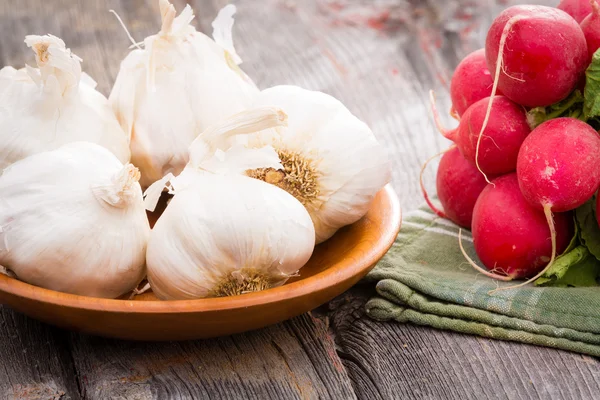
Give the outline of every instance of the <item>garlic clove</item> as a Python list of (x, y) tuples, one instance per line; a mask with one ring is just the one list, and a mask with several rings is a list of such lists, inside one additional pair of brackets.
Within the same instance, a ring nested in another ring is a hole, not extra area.
[(248, 139), (248, 147), (259, 147), (271, 144), (279, 155), (283, 168), (277, 177), (272, 170), (260, 169), (248, 171), (247, 175), (274, 184), (294, 195), (307, 209), (315, 225), (317, 244), (327, 240), (341, 227), (355, 222), (366, 214), (377, 192), (391, 180), (391, 167), (388, 155), (383, 147), (378, 143), (369, 127), (355, 116), (338, 100), (324, 93), (287, 85), (281, 85), (264, 90), (256, 98), (254, 106), (266, 106), (281, 107), (288, 114), (288, 125), (260, 132)]
[(273, 147), (265, 146), (250, 149), (239, 144), (230, 145), (232, 140), (265, 129), (284, 127), (287, 123), (287, 115), (278, 107), (259, 107), (238, 113), (208, 128), (196, 138), (190, 147), (190, 160), (183, 172), (176, 177), (169, 175), (151, 185), (145, 192), (147, 209), (153, 209), (164, 186), (174, 196), (153, 228), (147, 252), (148, 279), (156, 295), (162, 299), (188, 299), (236, 295), (281, 285), (292, 276), (308, 261), (314, 248), (315, 232), (310, 216), (301, 203), (288, 193), (274, 186), (243, 175), (250, 168), (281, 168), (281, 163)]
[(124, 165), (106, 148), (90, 142), (73, 142), (50, 151), (41, 152), (25, 158), (6, 168), (0, 178), (0, 264), (15, 273), (18, 278), (31, 284), (57, 291), (93, 297), (116, 298), (135, 288), (145, 276), (145, 254), (150, 228), (144, 208), (141, 189), (136, 180), (139, 175), (131, 165)]
[(143, 39), (144, 47), (132, 50), (122, 62), (109, 99), (120, 123), (131, 139), (131, 162), (141, 170), (140, 184), (145, 188), (168, 173), (179, 174), (188, 162), (188, 148), (196, 136), (211, 125), (247, 108), (258, 91), (253, 82), (244, 74), (236, 63), (230, 63), (232, 47), (231, 28), (233, 22), (231, 8), (225, 8), (215, 22), (216, 35), (226, 48), (222, 47), (203, 33), (196, 31), (190, 23), (195, 16), (188, 4), (178, 17), (170, 1), (160, 0), (162, 23), (160, 32)]
[(314, 227), (307, 212), (301, 204), (287, 193), (271, 185), (244, 176), (228, 175), (198, 174), (196, 181), (184, 190), (177, 192), (156, 224), (150, 236), (147, 253), (148, 279), (157, 297), (165, 300), (188, 299), (235, 295), (281, 285), (301, 268), (311, 256), (314, 246)]
[(81, 70), (81, 59), (72, 53), (61, 39), (51, 35), (27, 35), (24, 42), (32, 49), (36, 57), (37, 68), (28, 65), (18, 70), (11, 67), (5, 67), (0, 74), (0, 132), (0, 170), (14, 162), (33, 154), (57, 148), (66, 143), (83, 140), (96, 143), (110, 150), (124, 163), (129, 161), (130, 154), (128, 141), (105, 97), (95, 89), (95, 82)]

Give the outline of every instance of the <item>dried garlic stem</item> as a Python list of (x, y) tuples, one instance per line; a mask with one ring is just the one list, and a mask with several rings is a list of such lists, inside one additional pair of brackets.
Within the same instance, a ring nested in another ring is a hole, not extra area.
[(320, 194), (319, 181), (320, 175), (314, 165), (314, 161), (300, 154), (291, 152), (281, 149), (276, 149), (284, 169), (277, 170), (270, 168), (262, 168), (245, 171), (249, 177), (262, 180), (266, 182), (277, 186), (291, 194), (297, 199), (306, 207), (317, 207), (317, 202)]

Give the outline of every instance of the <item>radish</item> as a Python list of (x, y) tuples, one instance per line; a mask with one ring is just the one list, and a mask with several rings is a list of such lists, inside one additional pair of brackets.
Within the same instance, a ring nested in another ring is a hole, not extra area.
[(487, 184), (484, 178), (474, 165), (467, 161), (455, 146), (443, 155), (439, 163), (436, 181), (436, 187), (438, 196), (448, 219), (455, 223), (468, 229), (471, 229), (473, 210), (478, 197)]
[(482, 48), (467, 55), (457, 66), (452, 77), (450, 85), (450, 91), (452, 103), (452, 108), (451, 113), (460, 116), (475, 102), (483, 98), (490, 96), (492, 91), (493, 79), (488, 69), (485, 57), (485, 49)]
[[(506, 281), (534, 276), (551, 261), (554, 247), (550, 238), (551, 234), (544, 212), (529, 204), (520, 191), (517, 174), (512, 173), (497, 178), (482, 191), (475, 205), (473, 213), (472, 230), (475, 251), (482, 262), (490, 271), (483, 270), (466, 257), (479, 271), (493, 278)], [(573, 220), (570, 213), (558, 213), (554, 216), (556, 236), (556, 251), (562, 253), (567, 247), (573, 234)]]
[(575, 118), (564, 117), (550, 120), (543, 123), (533, 130), (523, 143), (518, 155), (517, 168), (517, 173), (521, 190), (525, 198), (534, 206), (556, 212), (560, 212), (572, 210), (580, 206), (592, 197), (600, 185), (600, 136), (591, 126)]
[(523, 143), (518, 155), (517, 166), (518, 184), (523, 196), (531, 206), (543, 210), (550, 233), (552, 248), (550, 261), (542, 271), (528, 281), (510, 288), (524, 285), (538, 278), (551, 266), (560, 247), (558, 227), (551, 212), (563, 212), (575, 209), (591, 198), (600, 185), (600, 136), (591, 126), (574, 118), (564, 117), (546, 121), (533, 130)]
[(498, 175), (511, 172), (516, 170), (517, 156), (522, 143), (530, 132), (526, 114), (524, 109), (504, 96), (495, 96), (493, 100), (493, 107), (489, 116), (483, 136), (481, 133), (490, 101), (490, 97), (479, 100), (469, 107), (460, 120), (458, 127), (453, 130), (447, 130), (442, 127), (435, 109), (434, 100), (432, 96), (434, 118), (439, 129), (445, 137), (456, 143), (464, 157), (475, 165), (485, 175)]
[(556, 8), (560, 9), (568, 14), (579, 23), (580, 23), (592, 12), (592, 8), (590, 4), (589, 0), (561, 0)]
[(582, 21), (580, 25), (586, 39), (587, 46), (588, 50), (588, 63), (590, 63), (594, 54), (600, 47), (600, 7), (596, 0), (592, 0), (591, 4), (592, 6), (592, 12)]
[(494, 74), (494, 81), (505, 96), (519, 104), (528, 107), (543, 107), (551, 105), (567, 97), (575, 88), (584, 74), (588, 59), (585, 37), (578, 23), (564, 11), (551, 7), (532, 5), (507, 7), (494, 21), (487, 34), (485, 49), (488, 67)]

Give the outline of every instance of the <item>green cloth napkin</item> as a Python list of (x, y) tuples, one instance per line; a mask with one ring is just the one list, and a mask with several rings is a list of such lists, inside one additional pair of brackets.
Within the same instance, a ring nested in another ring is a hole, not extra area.
[[(367, 314), (375, 320), (384, 321), (410, 322), (427, 326), (497, 339), (515, 341), (600, 356), (600, 287), (582, 288), (564, 288), (527, 286), (498, 292), (488, 296), (489, 291), (501, 286), (516, 284), (496, 281), (479, 273), (466, 263), (458, 245), (458, 227), (450, 222), (434, 215), (426, 206), (405, 216), (399, 236), (390, 250), (372, 271), (366, 276), (367, 281), (376, 282), (377, 296), (369, 300), (366, 305)], [(463, 244), (468, 254), (481, 265), (474, 252), (470, 232), (463, 230)]]

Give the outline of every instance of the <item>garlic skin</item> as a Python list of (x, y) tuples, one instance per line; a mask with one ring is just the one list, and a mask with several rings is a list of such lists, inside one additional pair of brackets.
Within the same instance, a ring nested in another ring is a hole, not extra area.
[(128, 162), (130, 155), (128, 138), (120, 126), (106, 98), (95, 89), (96, 84), (88, 75), (81, 71), (81, 59), (70, 52), (61, 39), (51, 35), (40, 36), (30, 35), (25, 38), (25, 43), (34, 51), (38, 68), (27, 66), (18, 70), (9, 66), (0, 69), (0, 170), (19, 160), (42, 151), (56, 149), (64, 144), (76, 141), (87, 141), (99, 144), (114, 153), (122, 163)]
[(91, 142), (73, 142), (47, 152), (41, 152), (21, 160), (6, 168), (0, 178), (0, 263), (23, 281), (47, 289), (84, 296), (104, 298), (116, 298), (134, 289), (145, 276), (145, 253), (150, 232), (150, 227), (143, 204), (141, 187), (138, 182), (140, 172), (131, 164), (124, 165), (106, 149)]
[(177, 191), (164, 212), (155, 225), (150, 236), (147, 254), (148, 279), (155, 295), (162, 300), (177, 300), (234, 295), (261, 290), (281, 285), (310, 259), (314, 248), (315, 234), (312, 222), (305, 208), (288, 193), (272, 185), (241, 175), (216, 175), (196, 170), (192, 183), (188, 182), (184, 189)]
[(162, 22), (161, 31), (143, 40), (144, 48), (133, 49), (121, 63), (120, 69), (109, 99), (122, 127), (131, 137), (132, 162), (139, 168), (142, 175), (140, 182), (144, 189), (170, 172), (176, 175), (182, 171), (188, 160), (188, 149), (195, 137), (209, 126), (235, 113), (246, 109), (259, 90), (238, 65), (241, 61), (234, 48), (231, 36), (235, 6), (229, 5), (222, 9), (213, 23), (215, 42), (189, 24), (194, 18), (193, 12), (188, 4), (177, 18), (174, 7), (166, 0), (159, 0)]
[(146, 209), (153, 210), (164, 187), (174, 196), (152, 230), (147, 253), (148, 280), (156, 296), (165, 300), (190, 299), (234, 295), (261, 290), (280, 285), (297, 272), (310, 258), (314, 249), (315, 235), (314, 226), (306, 209), (290, 194), (272, 185), (244, 176), (245, 170), (255, 168), (282, 168), (276, 153), (272, 147), (251, 149), (238, 145), (231, 145), (232, 140), (261, 130), (287, 125), (287, 115), (280, 109), (272, 107), (261, 107), (240, 112), (206, 129), (190, 146), (190, 160), (181, 174), (174, 178), (171, 173), (145, 190)]
[(354, 223), (366, 214), (375, 196), (391, 179), (391, 164), (386, 151), (378, 142), (369, 127), (350, 112), (340, 101), (325, 93), (303, 89), (295, 86), (283, 85), (263, 90), (257, 97), (253, 106), (272, 106), (282, 108), (288, 116), (288, 126), (265, 130), (247, 138), (247, 145), (251, 147), (270, 145), (277, 151), (283, 166), (280, 170), (268, 169), (248, 170), (247, 175), (274, 184), (291, 193), (306, 207), (315, 225), (317, 244), (329, 239), (341, 227)]

